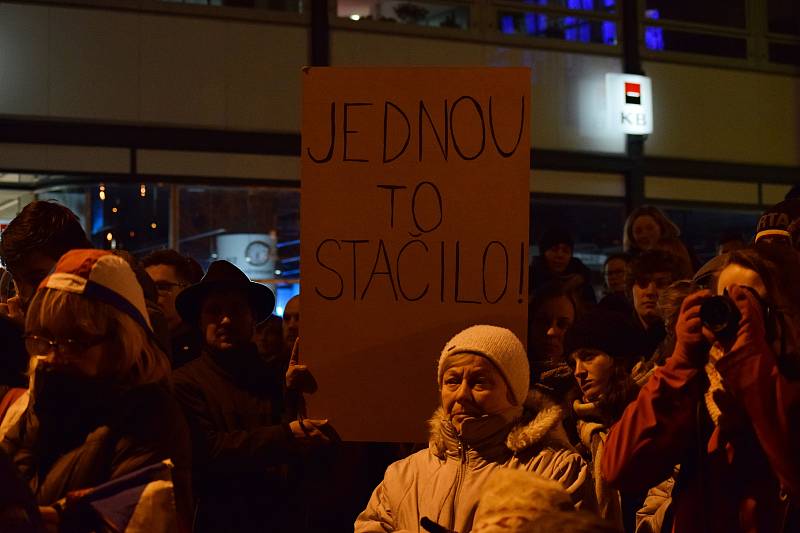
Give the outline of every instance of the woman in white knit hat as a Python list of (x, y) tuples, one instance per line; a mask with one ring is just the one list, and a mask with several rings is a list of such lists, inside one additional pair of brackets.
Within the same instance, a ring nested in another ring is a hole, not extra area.
[(428, 448), (390, 465), (381, 484), (376, 488), (366, 508), (355, 521), (355, 532), (423, 531), (419, 521), (425, 517), (449, 530), (461, 533), (471, 530), (476, 509), (484, 484), (492, 472), (500, 468), (510, 468), (528, 471), (558, 482), (568, 493), (576, 507), (585, 506), (584, 495), (591, 490), (586, 463), (570, 445), (561, 423), (563, 413), (561, 408), (538, 393), (529, 394), (529, 366), (524, 346), (510, 330), (494, 326), (477, 325), (460, 332), (446, 344), (439, 360), (437, 377), (441, 393), (441, 404), (429, 422), (431, 430)]

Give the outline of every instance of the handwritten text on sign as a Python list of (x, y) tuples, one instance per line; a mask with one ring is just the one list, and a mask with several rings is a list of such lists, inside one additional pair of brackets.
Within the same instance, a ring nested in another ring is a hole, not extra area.
[[(528, 248), (529, 100), (530, 78), (528, 69), (308, 69), (304, 76), (302, 188), (303, 349), (314, 356), (313, 367), (322, 388), (314, 400), (346, 438), (367, 438), (371, 440), (415, 440), (436, 400), (435, 377), (430, 366), (447, 339), (461, 329), (478, 322), (506, 325), (524, 338)], [(331, 388), (341, 387), (349, 363), (360, 378), (348, 378), (357, 391), (374, 388), (389, 405), (375, 408), (376, 413), (401, 406), (409, 420), (393, 421), (394, 431), (365, 429), (363, 421), (349, 420), (366, 414), (363, 410), (344, 413), (336, 403), (347, 398), (346, 391), (325, 392), (325, 373), (330, 370)], [(409, 406), (409, 390), (398, 391), (393, 399), (385, 375), (416, 380), (424, 389)], [(372, 365), (363, 369), (365, 357)]]

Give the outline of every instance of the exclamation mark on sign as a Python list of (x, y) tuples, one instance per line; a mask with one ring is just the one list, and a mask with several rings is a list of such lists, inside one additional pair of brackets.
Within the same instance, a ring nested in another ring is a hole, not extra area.
[(523, 303), (524, 301), (523, 295), (524, 285), (524, 278), (526, 243), (521, 241), (520, 245), (519, 264), (518, 294), (518, 303)]

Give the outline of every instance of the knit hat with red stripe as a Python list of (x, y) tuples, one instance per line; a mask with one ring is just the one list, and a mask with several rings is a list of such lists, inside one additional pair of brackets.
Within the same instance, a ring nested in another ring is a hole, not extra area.
[(40, 283), (39, 289), (48, 288), (77, 294), (103, 302), (130, 316), (147, 331), (152, 332), (143, 292), (132, 269), (125, 260), (105, 250), (89, 249), (75, 249), (64, 254), (56, 265), (54, 271)]

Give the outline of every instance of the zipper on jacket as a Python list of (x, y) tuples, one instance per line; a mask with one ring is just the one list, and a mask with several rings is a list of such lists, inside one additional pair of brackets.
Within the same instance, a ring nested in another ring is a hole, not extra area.
[(460, 491), (467, 465), (467, 458), (466, 449), (460, 438), (458, 442), (459, 466), (457, 472), (454, 491), (454, 495), (452, 507), (450, 529), (454, 531), (456, 519), (456, 513), (459, 496)]

